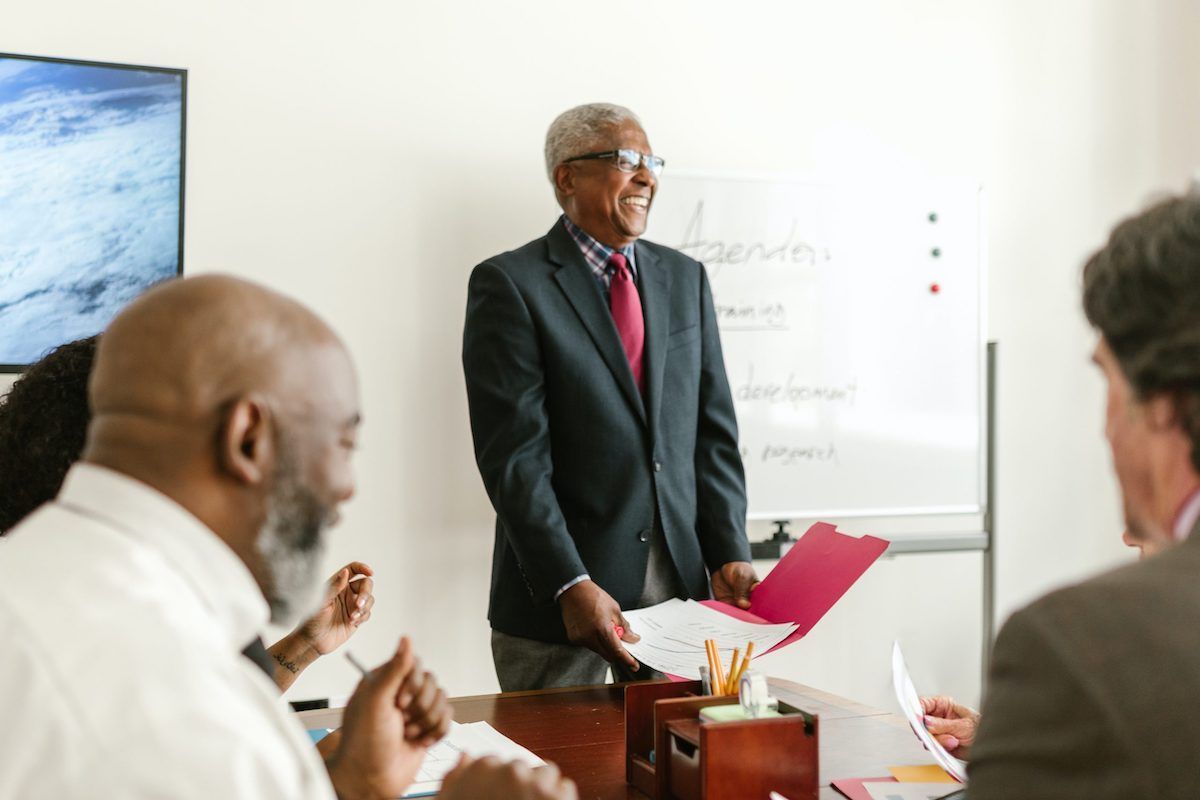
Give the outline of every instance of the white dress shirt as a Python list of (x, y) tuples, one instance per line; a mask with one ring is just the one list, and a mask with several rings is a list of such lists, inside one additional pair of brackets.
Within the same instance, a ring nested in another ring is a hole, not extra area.
[(71, 470), (57, 500), (39, 509), (0, 542), (0, 799), (145, 798), (333, 798), (325, 769), (299, 722), (290, 715), (275, 685), (241, 651), (268, 621), (268, 606), (245, 564), (210, 530), (175, 502), (145, 485), (110, 470), (82, 463)]
[(1200, 490), (1194, 490), (1182, 505), (1176, 517), (1173, 528), (1173, 535), (1176, 542), (1181, 542), (1187, 539), (1200, 519)]

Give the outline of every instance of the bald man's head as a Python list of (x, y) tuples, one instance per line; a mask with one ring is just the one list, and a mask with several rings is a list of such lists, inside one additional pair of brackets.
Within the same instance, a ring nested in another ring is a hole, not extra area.
[(101, 340), (89, 388), (93, 417), (83, 459), (126, 473), (175, 499), (224, 539), (252, 570), (279, 621), (299, 615), (319, 585), (317, 574), (323, 531), (337, 519), (337, 506), (354, 492), (350, 462), (359, 420), (357, 382), (349, 356), (334, 332), (306, 307), (264, 287), (231, 277), (213, 275), (169, 281), (150, 291), (126, 308), (110, 325)]
[(141, 296), (112, 322), (100, 347), (89, 391), (94, 416), (136, 414), (165, 421), (194, 420), (213, 414), (230, 396), (281, 389), (313, 347), (338, 346), (337, 336), (313, 313), (294, 301), (264, 287), (227, 276), (216, 275), (168, 281)]

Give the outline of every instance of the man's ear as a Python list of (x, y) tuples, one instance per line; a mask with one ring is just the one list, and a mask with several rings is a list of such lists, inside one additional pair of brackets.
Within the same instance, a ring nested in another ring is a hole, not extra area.
[(575, 191), (574, 182), (574, 171), (569, 164), (564, 163), (556, 166), (553, 172), (555, 189), (558, 195), (564, 197), (569, 197), (573, 195)]
[(1179, 424), (1181, 417), (1177, 403), (1179, 399), (1169, 392), (1160, 392), (1142, 401), (1146, 420), (1150, 428), (1155, 431), (1164, 431)]
[(248, 396), (239, 398), (226, 408), (218, 438), (218, 462), (220, 469), (236, 481), (248, 485), (257, 486), (264, 482), (270, 473), (275, 461), (274, 442), (274, 420), (269, 407), (260, 396)]

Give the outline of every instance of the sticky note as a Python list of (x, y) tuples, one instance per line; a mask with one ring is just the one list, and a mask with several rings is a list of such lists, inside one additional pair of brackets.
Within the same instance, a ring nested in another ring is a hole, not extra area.
[(907, 766), (892, 766), (887, 769), (898, 782), (925, 783), (956, 783), (958, 782), (941, 767), (935, 764)]

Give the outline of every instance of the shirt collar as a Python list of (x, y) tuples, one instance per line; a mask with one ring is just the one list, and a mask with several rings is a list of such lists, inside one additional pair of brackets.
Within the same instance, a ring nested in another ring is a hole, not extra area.
[(1200, 519), (1200, 488), (1196, 488), (1183, 502), (1175, 518), (1173, 529), (1173, 535), (1176, 542), (1181, 542), (1187, 539)]
[[(574, 223), (564, 214), (562, 218), (565, 228), (575, 241), (593, 271), (598, 274), (606, 273), (608, 260), (617, 251), (600, 242)], [(634, 255), (635, 247), (632, 243), (619, 250), (626, 258), (631, 274), (636, 277), (636, 268)]]
[(137, 540), (144, 547), (157, 551), (210, 612), (234, 651), (240, 651), (262, 630), (269, 618), (269, 607), (247, 566), (215, 533), (178, 503), (147, 485), (120, 473), (100, 466), (81, 462), (72, 467), (55, 502), (69, 510), (91, 518)]

